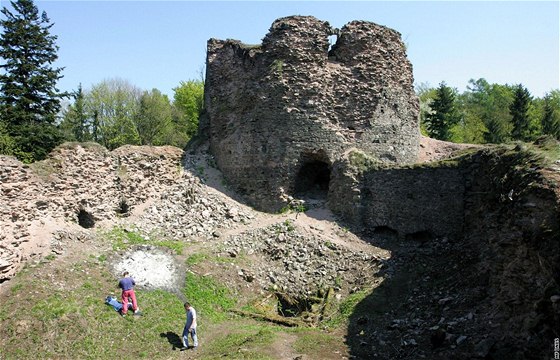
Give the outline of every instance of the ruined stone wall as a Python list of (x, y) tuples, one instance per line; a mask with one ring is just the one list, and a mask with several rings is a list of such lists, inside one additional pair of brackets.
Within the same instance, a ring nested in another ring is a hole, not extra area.
[(167, 186), (174, 184), (181, 177), (182, 171), (181, 161), (182, 150), (172, 147), (150, 147), (124, 146), (111, 152), (96, 144), (68, 144), (56, 148), (46, 160), (26, 165), (10, 157), (0, 156), (0, 282), (13, 276), (25, 261), (49, 252), (53, 233), (72, 224), (78, 224), (85, 219), (84, 227), (94, 226), (96, 222), (113, 221), (124, 214), (120, 214), (123, 202), (128, 207), (128, 211), (156, 196)]
[(395, 231), (399, 237), (422, 241), (437, 237), (457, 237), (462, 233), (463, 223), (464, 182), (462, 171), (458, 167), (424, 168), (402, 168), (383, 170), (370, 172), (365, 175), (361, 198), (363, 209), (362, 215), (363, 223), (366, 229), (373, 232)]
[[(531, 358), (541, 353), (543, 359), (548, 356), (547, 350), (557, 336), (560, 323), (560, 205), (560, 166), (556, 165), (543, 167), (540, 158), (520, 147), (514, 151), (504, 149), (482, 151), (474, 155), (470, 161), (466, 179), (467, 186), (465, 212), (465, 243), (470, 244), (476, 249), (477, 272), (480, 276), (480, 283), (484, 290), (483, 296), (488, 300), (479, 312), (489, 314), (482, 317), (495, 324), (486, 341), (494, 345), (489, 351), (489, 358), (509, 358), (511, 354), (518, 354), (513, 358), (522, 359)], [(479, 333), (490, 332), (484, 327)]]
[[(406, 57), (405, 47), (396, 31), (369, 22), (353, 21), (340, 30), (334, 29), (326, 22), (310, 17), (294, 16), (275, 20), (261, 45), (249, 46), (233, 40), (208, 40), (208, 46), (205, 100), (207, 118), (201, 124), (201, 131), (209, 137), (211, 150), (227, 181), (257, 208), (272, 211), (283, 206), (283, 193), (294, 194), (297, 176), (302, 167), (311, 162), (320, 162), (331, 168), (334, 162), (349, 148), (354, 147), (375, 155), (381, 161), (389, 163), (410, 163), (416, 160), (419, 140), (418, 121), (418, 101), (413, 90), (412, 68)], [(329, 53), (329, 35), (338, 34), (338, 40)]]
[(440, 237), (458, 238), (463, 231), (465, 191), (465, 178), (464, 169), (455, 161), (411, 166), (385, 167), (363, 154), (353, 150), (339, 163), (335, 164), (329, 196), (329, 207), (346, 221), (365, 233), (402, 240), (406, 239), (424, 241)]

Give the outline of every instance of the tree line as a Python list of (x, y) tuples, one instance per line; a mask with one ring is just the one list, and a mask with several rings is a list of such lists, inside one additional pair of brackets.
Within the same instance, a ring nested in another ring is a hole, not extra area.
[(184, 147), (197, 130), (199, 116), (203, 108), (203, 97), (204, 85), (202, 80), (181, 81), (179, 86), (173, 89), (174, 95), (172, 100), (158, 90), (143, 91), (126, 80), (116, 78), (103, 81), (95, 85), (89, 90), (84, 92), (80, 85), (74, 95), (74, 102), (63, 112), (62, 119), (58, 127), (62, 134), (65, 141), (77, 141), (81, 142), (94, 141), (106, 147), (111, 150), (126, 144), (139, 145), (171, 145), (179, 147)]
[[(25, 163), (44, 159), (53, 148), (65, 141), (93, 141), (112, 149), (126, 144), (145, 145), (171, 145), (183, 147), (197, 131), (198, 119), (203, 108), (203, 80), (182, 81), (174, 90), (173, 100), (155, 88), (149, 91), (142, 90), (123, 79), (107, 79), (84, 90), (80, 84), (74, 93), (60, 91), (55, 87), (64, 69), (51, 66), (57, 59), (56, 36), (49, 33), (53, 25), (45, 12), (40, 13), (32, 0), (13, 0), (10, 9), (3, 7), (1, 11), (0, 58), (0, 154), (14, 155)], [(560, 90), (553, 90), (541, 98), (534, 98), (522, 84), (514, 85), (489, 84), (484, 78), (469, 81), (466, 92), (461, 93), (442, 82), (436, 89), (422, 83), (416, 89), (420, 102), (421, 129), (424, 134), (440, 140), (468, 143), (501, 143), (513, 140), (530, 141), (544, 134), (560, 139)], [(62, 110), (62, 99), (72, 99), (71, 104)]]
[[(0, 56), (3, 60), (0, 64), (0, 154), (13, 155), (22, 161), (28, 163), (45, 158), (53, 148), (65, 141), (95, 141), (112, 150), (124, 144), (147, 145), (170, 145), (184, 147), (197, 130), (199, 116), (203, 107), (203, 92), (204, 84), (202, 80), (181, 81), (174, 90), (173, 100), (155, 88), (145, 92), (123, 79), (107, 79), (85, 91), (80, 84), (75, 92), (61, 92), (56, 87), (57, 81), (62, 78), (63, 68), (57, 68), (52, 65), (58, 58), (57, 36), (49, 33), (53, 25), (45, 12), (40, 13), (33, 0), (11, 0), (11, 8), (3, 7), (1, 13)], [(63, 99), (74, 100), (67, 108), (61, 108)]]
[(420, 121), (423, 134), (441, 140), (464, 143), (503, 143), (511, 141), (532, 141), (543, 135), (548, 135), (560, 140), (560, 90), (556, 89), (549, 92), (542, 98), (534, 97), (530, 94), (529, 90), (521, 84), (511, 85), (491, 84), (481, 77), (477, 80), (471, 79), (465, 91), (461, 93), (456, 89), (448, 86), (443, 81), (436, 89), (422, 83), (415, 88), (420, 101)]

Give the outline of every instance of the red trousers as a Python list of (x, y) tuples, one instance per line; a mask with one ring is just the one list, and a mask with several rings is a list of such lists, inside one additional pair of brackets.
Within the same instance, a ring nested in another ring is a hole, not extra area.
[(132, 307), (134, 312), (138, 309), (136, 297), (133, 289), (129, 289), (131, 290), (122, 291), (122, 293), (121, 297), (123, 305), (122, 314), (126, 314), (128, 310), (128, 302), (129, 296), (132, 300)]

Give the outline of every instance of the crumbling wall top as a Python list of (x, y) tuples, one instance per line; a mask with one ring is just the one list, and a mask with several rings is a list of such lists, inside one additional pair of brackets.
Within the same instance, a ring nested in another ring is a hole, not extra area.
[(289, 61), (290, 60), (302, 62), (324, 62), (328, 59), (329, 41), (329, 35), (336, 34), (336, 29), (333, 29), (327, 21), (322, 21), (310, 16), (291, 16), (278, 19), (274, 21), (268, 33), (263, 40), (263, 50), (271, 56)]

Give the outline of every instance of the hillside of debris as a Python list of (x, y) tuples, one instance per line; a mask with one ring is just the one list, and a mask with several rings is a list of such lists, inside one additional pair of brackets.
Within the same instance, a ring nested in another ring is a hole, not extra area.
[[(451, 145), (432, 142), (423, 146), (426, 158), (452, 159), (464, 176), (464, 218), (460, 238), (432, 236), (396, 237), (392, 232), (350, 227), (319, 201), (304, 213), (292, 208), (278, 214), (261, 213), (249, 207), (228, 187), (204, 145), (186, 152), (170, 147), (124, 147), (111, 152), (94, 144), (66, 144), (58, 148), (44, 161), (26, 166), (9, 157), (0, 157), (0, 226), (0, 299), (5, 306), (0, 312), (0, 348), (6, 349), (9, 359), (21, 350), (25, 333), (52, 337), (36, 345), (52, 356), (80, 355), (52, 335), (73, 317), (57, 306), (51, 308), (53, 316), (36, 322), (18, 299), (29, 298), (35, 304), (49, 303), (54, 293), (80, 289), (76, 281), (96, 282), (99, 288), (86, 288), (82, 294), (95, 310), (105, 310), (94, 300), (115, 291), (108, 286), (126, 268), (140, 280), (140, 291), (164, 291), (189, 299), (194, 296), (184, 283), (197, 278), (213, 278), (235, 294), (236, 306), (228, 311), (246, 322), (256, 318), (284, 326), (308, 327), (324, 331), (329, 347), (305, 351), (294, 345), (293, 336), (280, 330), (273, 354), (260, 355), (264, 359), (312, 359), (369, 358), (390, 359), (424, 358), (435, 359), (543, 359), (549, 357), (560, 327), (560, 241), (559, 236), (560, 156), (558, 143), (547, 138), (537, 143), (472, 149), (456, 157)], [(212, 349), (229, 330), (207, 319), (208, 350), (200, 349), (202, 358), (215, 356)], [(163, 355), (159, 352), (169, 344), (164, 338), (152, 341), (146, 353), (155, 358), (180, 357), (177, 353)], [(89, 312), (71, 326), (97, 321)], [(155, 304), (148, 303), (142, 310), (156, 312)], [(81, 261), (89, 266), (69, 274)], [(60, 295), (68, 301), (72, 295)]]

